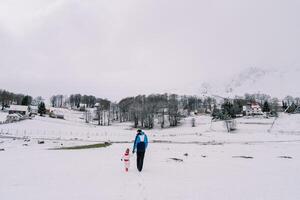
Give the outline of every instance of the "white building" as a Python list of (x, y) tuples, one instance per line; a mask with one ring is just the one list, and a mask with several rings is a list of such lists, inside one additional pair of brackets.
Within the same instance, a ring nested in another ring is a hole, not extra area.
[(261, 108), (259, 104), (255, 103), (250, 103), (252, 104), (249, 104), (245, 106), (243, 106), (243, 111), (247, 116), (252, 115), (263, 115), (262, 109)]
[(27, 115), (29, 115), (29, 108), (28, 106), (18, 105), (10, 105), (10, 108), (8, 110), (9, 114), (19, 113), (20, 114), (24, 116)]

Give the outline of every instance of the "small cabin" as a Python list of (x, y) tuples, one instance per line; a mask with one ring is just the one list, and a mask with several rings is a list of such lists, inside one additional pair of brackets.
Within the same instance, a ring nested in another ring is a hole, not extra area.
[(18, 105), (10, 105), (10, 108), (8, 110), (9, 114), (20, 114), (24, 116), (27, 115), (29, 115), (29, 108), (28, 106)]

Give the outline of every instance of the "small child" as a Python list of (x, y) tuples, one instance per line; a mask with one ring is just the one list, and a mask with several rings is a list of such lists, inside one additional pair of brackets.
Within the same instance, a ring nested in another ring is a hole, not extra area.
[(130, 152), (129, 148), (127, 148), (123, 156), (122, 157), (121, 161), (124, 161), (125, 169), (125, 170), (127, 173), (130, 166), (130, 156), (129, 152)]

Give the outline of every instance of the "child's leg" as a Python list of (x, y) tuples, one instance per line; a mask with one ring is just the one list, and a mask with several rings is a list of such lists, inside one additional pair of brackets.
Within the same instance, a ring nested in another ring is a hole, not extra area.
[(129, 161), (125, 161), (125, 167), (126, 173), (128, 171), (130, 166), (130, 162)]

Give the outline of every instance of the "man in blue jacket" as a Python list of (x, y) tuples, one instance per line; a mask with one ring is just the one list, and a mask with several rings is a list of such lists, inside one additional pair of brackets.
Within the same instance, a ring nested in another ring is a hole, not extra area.
[(140, 129), (138, 129), (137, 132), (137, 134), (135, 138), (133, 149), (132, 153), (134, 154), (135, 152), (135, 148), (137, 151), (137, 169), (140, 171), (142, 171), (144, 158), (145, 152), (148, 145), (148, 139), (146, 134)]

